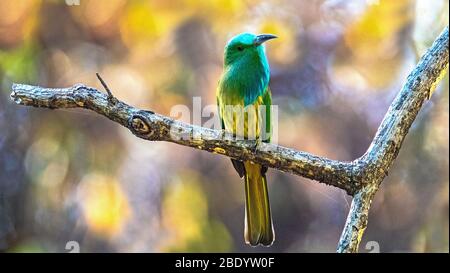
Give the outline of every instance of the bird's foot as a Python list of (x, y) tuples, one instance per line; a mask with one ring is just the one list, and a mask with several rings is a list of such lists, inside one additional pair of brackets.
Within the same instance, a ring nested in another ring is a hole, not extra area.
[(251, 150), (253, 154), (257, 154), (256, 153), (260, 147), (261, 143), (261, 139), (259, 138), (257, 138), (254, 142), (252, 146)]

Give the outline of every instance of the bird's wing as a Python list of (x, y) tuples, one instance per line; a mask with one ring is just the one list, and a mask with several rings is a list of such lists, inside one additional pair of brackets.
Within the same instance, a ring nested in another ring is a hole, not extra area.
[[(231, 159), (233, 166), (241, 178), (244, 177), (245, 173), (245, 167), (243, 162), (238, 160), (232, 159)], [(222, 130), (225, 130), (225, 125), (223, 120), (220, 114), (221, 112), (221, 110), (219, 100), (217, 96), (217, 100), (218, 114), (221, 124)]]
[[(264, 130), (261, 131), (261, 139), (265, 142), (270, 143), (271, 141), (272, 131), (271, 116), (272, 108), (271, 110), (272, 102), (271, 91), (269, 87), (268, 86), (265, 92), (262, 97), (262, 101), (264, 106), (265, 106), (265, 123)], [(264, 174), (266, 173), (268, 169), (267, 167), (263, 165), (260, 171)]]
[(225, 125), (223, 119), (222, 119), (220, 114), (221, 112), (221, 110), (218, 96), (216, 96), (217, 106), (218, 116), (221, 123), (221, 126), (222, 130), (225, 130)]
[(271, 116), (272, 108), (271, 110), (272, 102), (271, 91), (269, 87), (267, 87), (266, 91), (263, 95), (262, 100), (263, 100), (263, 104), (265, 107), (265, 123), (266, 123), (264, 128), (265, 130), (261, 132), (263, 142), (265, 142), (269, 143), (271, 141), (272, 131)]

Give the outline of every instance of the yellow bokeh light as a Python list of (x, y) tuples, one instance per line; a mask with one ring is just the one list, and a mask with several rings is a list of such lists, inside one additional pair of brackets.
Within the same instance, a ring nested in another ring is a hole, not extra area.
[(219, 221), (210, 218), (208, 214), (208, 202), (206, 194), (200, 182), (202, 178), (198, 173), (191, 171), (181, 171), (170, 185), (164, 195), (162, 206), (162, 221), (164, 229), (168, 231), (169, 236), (163, 239), (159, 247), (162, 251), (177, 252), (193, 251), (198, 252), (207, 252), (211, 251), (218, 252), (229, 251), (232, 245), (231, 236), (225, 226)]
[[(195, 240), (201, 238), (201, 229), (207, 217), (207, 201), (201, 186), (193, 179), (177, 182), (168, 189), (163, 202), (163, 213), (164, 217), (163, 222), (166, 227), (173, 232), (173, 238), (177, 243), (184, 242), (191, 240)], [(193, 177), (193, 174), (185, 174), (183, 178)]]
[(29, 39), (36, 27), (38, 19), (40, 0), (24, 0), (20, 1), (8, 0), (0, 1), (0, 48), (4, 45), (8, 46), (15, 45), (24, 40)]
[(296, 39), (296, 33), (297, 31), (293, 25), (285, 21), (278, 19), (271, 18), (267, 18), (261, 22), (258, 33), (268, 33), (276, 35), (280, 39), (278, 39), (265, 45), (271, 48), (267, 52), (271, 59), (274, 59), (276, 62), (286, 64), (294, 62), (298, 57), (298, 53)]
[(363, 58), (376, 59), (386, 55), (386, 51), (391, 48), (394, 35), (403, 28), (413, 19), (413, 11), (410, 4), (411, 0), (404, 0), (392, 1), (382, 0), (378, 3), (370, 5), (364, 15), (358, 20), (350, 26), (346, 32), (344, 37), (346, 45), (352, 49), (353, 54), (357, 54), (359, 58)]
[(147, 2), (137, 1), (129, 4), (120, 22), (120, 29), (123, 42), (129, 47), (133, 47), (140, 46), (141, 43), (145, 43), (149, 46), (155, 43), (154, 39), (159, 38), (164, 35), (170, 33), (170, 31), (177, 27), (180, 22), (187, 16), (187, 10), (178, 7), (174, 8), (152, 4)]
[(117, 180), (113, 177), (97, 173), (93, 173), (84, 177), (79, 187), (80, 187), (79, 195), (85, 219), (90, 230), (99, 236), (108, 237), (115, 236), (120, 233), (131, 216), (131, 210), (126, 196)]

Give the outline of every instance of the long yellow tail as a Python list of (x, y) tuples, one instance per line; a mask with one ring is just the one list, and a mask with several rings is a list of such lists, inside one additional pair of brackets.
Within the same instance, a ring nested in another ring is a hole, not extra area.
[(274, 240), (274, 234), (270, 209), (267, 181), (261, 165), (248, 162), (244, 162), (245, 168), (245, 194), (246, 198), (245, 223), (245, 241), (252, 246), (256, 246), (259, 244), (266, 246), (270, 246)]

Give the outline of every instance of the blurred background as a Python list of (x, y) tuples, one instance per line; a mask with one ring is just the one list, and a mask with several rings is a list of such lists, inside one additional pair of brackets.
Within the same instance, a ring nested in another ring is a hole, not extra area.
[[(68, 241), (78, 241), (81, 252), (276, 252), (334, 252), (352, 200), (341, 190), (277, 171), (269, 170), (269, 187), (276, 238), (271, 248), (252, 248), (244, 245), (244, 187), (227, 158), (168, 143), (153, 143), (136, 138), (126, 129), (92, 112), (75, 109), (54, 111), (17, 106), (9, 100), (12, 82), (18, 82), (53, 87), (69, 86), (81, 82), (101, 89), (94, 72), (99, 72), (119, 99), (138, 107), (169, 115), (171, 107), (178, 104), (192, 105), (192, 96), (201, 96), (203, 105), (215, 104), (215, 91), (222, 68), (223, 48), (229, 38), (243, 31), (274, 33), (280, 37), (266, 45), (271, 66), (273, 101), (279, 107), (278, 144), (339, 160), (351, 160), (363, 155), (389, 105), (419, 58), (449, 22), (448, 0), (353, 0), (274, 0), (266, 1), (210, 0), (155, 0), (151, 1), (99, 0), (61, 1), (53, 0), (1, 0), (0, 5), (0, 252), (64, 252)], [(394, 165), (375, 198), (369, 217), (369, 225), (359, 249), (364, 253), (367, 241), (378, 241), (381, 252), (449, 252), (449, 84), (446, 75), (430, 101), (426, 102), (412, 128)]]

